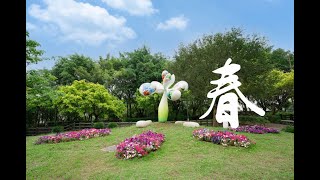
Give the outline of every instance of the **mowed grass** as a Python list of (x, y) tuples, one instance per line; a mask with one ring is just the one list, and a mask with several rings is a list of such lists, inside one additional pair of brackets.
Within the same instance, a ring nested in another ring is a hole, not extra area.
[[(81, 141), (66, 142), (55, 144), (49, 144), (35, 145), (33, 144), (39, 136), (26, 137), (26, 173), (27, 179), (135, 179), (224, 179), (294, 179), (294, 134), (281, 131), (280, 134), (262, 134), (236, 133), (245, 135), (250, 139), (256, 142), (256, 145), (249, 148), (237, 147), (225, 147), (211, 143), (196, 140), (192, 136), (192, 131), (195, 129), (169, 123), (154, 123), (146, 128), (137, 128), (134, 126), (112, 129), (112, 134), (104, 137), (99, 137)], [(115, 158), (115, 152), (107, 152), (100, 150), (106, 147), (114, 145), (133, 135), (141, 133), (147, 130), (151, 130), (156, 132), (165, 134), (166, 138), (160, 149), (142, 158), (129, 160), (123, 160)], [(218, 128), (209, 127), (209, 129), (220, 130), (224, 129)]]

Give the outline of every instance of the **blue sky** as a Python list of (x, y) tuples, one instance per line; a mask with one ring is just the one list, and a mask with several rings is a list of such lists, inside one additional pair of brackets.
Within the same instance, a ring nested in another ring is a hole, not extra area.
[[(180, 44), (188, 44), (205, 34), (224, 32), (232, 27), (238, 27), (243, 28), (246, 34), (256, 33), (267, 38), (270, 44), (277, 48), (281, 48), (292, 51), (294, 50), (294, 11), (293, 0), (176, 0), (26, 0), (26, 27), (30, 34), (30, 38), (41, 44), (41, 49), (46, 51), (43, 57), (50, 58), (54, 56), (65, 56), (77, 53), (92, 57), (95, 61), (100, 56), (105, 57), (108, 53), (118, 58), (119, 52), (129, 52), (146, 45), (150, 48), (152, 53), (160, 52), (171, 59)], [(33, 65), (29, 65), (26, 69), (35, 69), (44, 68), (51, 69), (54, 64), (54, 60), (47, 60)]]

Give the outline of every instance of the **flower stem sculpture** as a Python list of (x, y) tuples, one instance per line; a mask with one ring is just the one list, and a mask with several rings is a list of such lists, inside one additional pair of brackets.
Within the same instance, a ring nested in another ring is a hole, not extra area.
[(162, 84), (157, 81), (153, 81), (150, 83), (144, 83), (140, 86), (139, 91), (143, 96), (147, 96), (156, 93), (160, 94), (163, 93), (158, 109), (158, 121), (161, 122), (166, 122), (168, 117), (168, 103), (167, 99), (174, 101), (178, 100), (181, 96), (181, 90), (188, 90), (188, 83), (185, 81), (180, 81), (177, 83), (170, 89), (170, 87), (174, 84), (175, 80), (175, 75), (173, 74), (171, 75), (168, 71), (164, 70), (162, 73)]

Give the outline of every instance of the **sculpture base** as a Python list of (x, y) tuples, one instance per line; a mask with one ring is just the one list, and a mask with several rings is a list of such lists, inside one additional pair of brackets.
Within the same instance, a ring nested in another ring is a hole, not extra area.
[(164, 123), (162, 122), (166, 122), (168, 118), (168, 104), (166, 95), (165, 93), (167, 92), (164, 92), (159, 105), (158, 110), (158, 121)]
[(162, 123), (167, 122), (167, 119), (158, 119), (158, 121)]

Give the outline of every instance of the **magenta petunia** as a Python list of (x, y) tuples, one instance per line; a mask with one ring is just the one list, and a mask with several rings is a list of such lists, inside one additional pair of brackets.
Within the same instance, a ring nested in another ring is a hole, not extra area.
[(193, 131), (193, 137), (198, 139), (198, 140), (211, 142), (215, 144), (220, 144), (224, 146), (233, 146), (248, 147), (252, 144), (254, 144), (254, 142), (249, 140), (246, 136), (242, 135), (238, 135), (231, 132), (225, 131), (224, 132), (220, 131), (216, 131), (203, 128), (204, 129), (198, 129)]
[(272, 128), (268, 128), (263, 126), (255, 125), (248, 125), (246, 126), (240, 126), (237, 128), (230, 128), (230, 130), (238, 132), (245, 132), (258, 134), (273, 133), (279, 133), (279, 130)]
[(116, 157), (122, 159), (131, 159), (137, 157), (141, 157), (146, 156), (149, 152), (154, 151), (155, 151), (160, 148), (160, 145), (164, 142), (165, 138), (165, 136), (164, 135), (160, 133), (156, 133), (149, 130), (149, 131), (145, 132), (141, 134), (132, 136), (131, 138), (127, 138), (122, 142), (119, 143), (116, 147)]
[(105, 129), (98, 129), (93, 128), (89, 129), (83, 129), (79, 131), (75, 131), (64, 133), (59, 133), (55, 135), (49, 136), (43, 136), (38, 139), (35, 143), (35, 144), (52, 143), (68, 142), (69, 141), (82, 140), (91, 138), (96, 137), (105, 136), (111, 134), (111, 130), (107, 128)]

